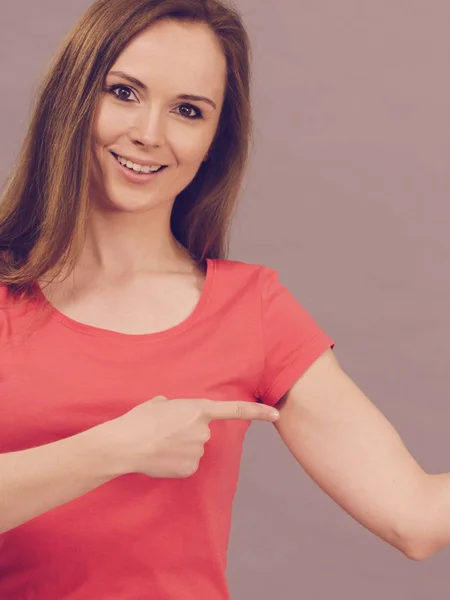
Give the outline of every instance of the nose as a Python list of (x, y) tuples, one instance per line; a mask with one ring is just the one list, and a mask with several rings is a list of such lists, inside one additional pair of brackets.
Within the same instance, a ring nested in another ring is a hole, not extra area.
[(132, 133), (133, 141), (146, 146), (159, 147), (164, 145), (165, 141), (164, 120), (161, 112), (155, 108), (147, 111), (142, 111), (136, 116), (136, 120), (133, 124)]

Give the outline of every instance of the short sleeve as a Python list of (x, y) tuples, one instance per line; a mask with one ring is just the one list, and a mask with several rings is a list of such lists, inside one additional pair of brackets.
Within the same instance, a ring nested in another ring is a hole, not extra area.
[(275, 405), (297, 380), (312, 364), (315, 360), (329, 348), (334, 349), (335, 343), (319, 326), (309, 313), (305, 310), (288, 289), (280, 283), (277, 271), (268, 267), (264, 267), (261, 274), (260, 284), (261, 296), (261, 322), (264, 357), (264, 365), (261, 379), (254, 394), (263, 404)]

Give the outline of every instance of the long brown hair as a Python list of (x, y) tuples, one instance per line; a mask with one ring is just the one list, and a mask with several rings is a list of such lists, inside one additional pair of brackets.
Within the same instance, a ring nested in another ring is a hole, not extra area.
[(229, 232), (244, 178), (251, 141), (252, 124), (250, 90), (251, 70), (251, 47), (242, 19), (236, 8), (222, 0), (97, 0), (69, 33), (51, 64), (38, 92), (28, 132), (0, 200), (0, 285), (5, 285), (15, 298), (31, 296), (34, 285), (45, 274), (54, 272), (54, 278), (65, 267), (73, 268), (82, 246), (89, 209), (88, 185), (91, 162), (91, 139), (95, 112), (107, 72), (132, 38), (158, 20), (171, 19), (208, 24), (217, 35), (227, 60), (227, 87), (217, 132), (209, 153), (209, 160), (203, 163), (192, 182), (176, 197), (171, 216), (171, 232), (197, 262), (207, 258), (226, 258), (228, 254)]

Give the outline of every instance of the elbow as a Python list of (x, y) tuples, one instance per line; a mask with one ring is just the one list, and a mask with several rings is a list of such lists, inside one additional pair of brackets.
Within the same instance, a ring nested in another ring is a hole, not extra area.
[(406, 552), (404, 553), (406, 557), (410, 559), (411, 560), (418, 562), (423, 561), (431, 557), (434, 553), (431, 553), (425, 552), (421, 550), (411, 550), (413, 551)]
[(437, 549), (429, 545), (424, 543), (420, 540), (413, 540), (410, 538), (402, 544), (401, 550), (405, 556), (411, 560), (418, 562), (424, 561), (431, 557), (436, 553)]
[(430, 557), (432, 554), (426, 552), (422, 549), (416, 548), (410, 548), (408, 549), (403, 552), (405, 556), (411, 560), (418, 562), (423, 561)]
[[(410, 502), (407, 522), (403, 521), (403, 526), (401, 530), (397, 529), (399, 537), (402, 541), (401, 548), (406, 557), (415, 561), (424, 561), (435, 555), (443, 546), (441, 537), (435, 534), (437, 529), (434, 517), (430, 521), (430, 516), (435, 514), (429, 492), (429, 486), (424, 485), (420, 488), (420, 493), (416, 492), (417, 502)], [(429, 481), (428, 474), (426, 481)], [(412, 493), (410, 497), (415, 497)]]

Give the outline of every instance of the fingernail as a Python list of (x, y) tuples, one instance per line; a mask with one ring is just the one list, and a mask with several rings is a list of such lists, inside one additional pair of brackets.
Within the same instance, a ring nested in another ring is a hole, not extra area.
[(280, 413), (276, 410), (272, 412), (271, 411), (270, 416), (272, 420), (276, 420), (280, 417)]

